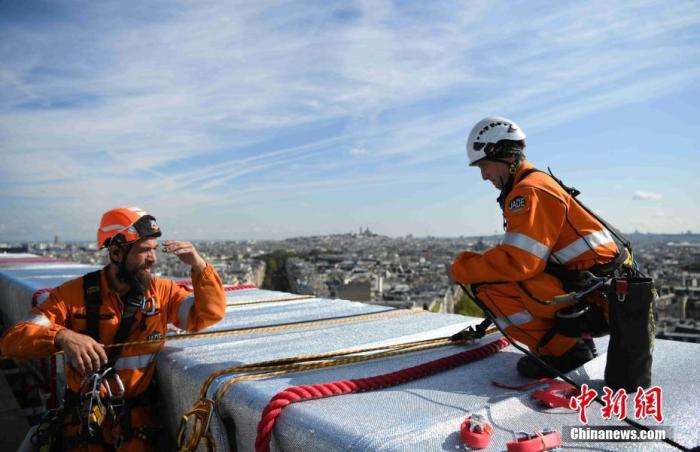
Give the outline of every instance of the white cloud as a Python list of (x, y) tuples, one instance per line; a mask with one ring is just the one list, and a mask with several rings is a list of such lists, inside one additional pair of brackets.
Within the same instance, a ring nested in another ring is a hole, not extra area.
[[(512, 114), (530, 130), (546, 130), (571, 119), (674, 93), (700, 79), (700, 50), (690, 34), (700, 23), (700, 9), (693, 3), (595, 1), (561, 7), (509, 4), (506, 9), (492, 2), (327, 2), (290, 4), (274, 1), (232, 4), (183, 1), (123, 8), (107, 3), (63, 4), (81, 18), (37, 26), (18, 22), (0, 30), (0, 181), (4, 197), (19, 199), (66, 205), (54, 223), (80, 216), (73, 210), (120, 201), (142, 204), (144, 198), (174, 212), (185, 202), (219, 206), (242, 199), (268, 203), (270, 194), (280, 190), (287, 197), (307, 195), (311, 190), (346, 189), (352, 182), (392, 186), (410, 181), (430, 164), (450, 162), (432, 170), (448, 173), (464, 155), (464, 140), (472, 123), (489, 113)], [(15, 212), (3, 207), (2, 217), (12, 217)], [(164, 14), (150, 14), (162, 6)]]
[(662, 195), (658, 193), (649, 192), (637, 191), (634, 195), (634, 199), (637, 200), (642, 200), (646, 201), (651, 200), (658, 200), (662, 198)]

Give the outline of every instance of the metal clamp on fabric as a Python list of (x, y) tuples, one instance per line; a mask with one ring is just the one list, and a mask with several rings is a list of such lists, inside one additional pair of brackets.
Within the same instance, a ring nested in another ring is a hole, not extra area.
[(544, 430), (544, 431), (531, 434), (524, 432), (518, 434), (520, 437), (515, 441), (507, 442), (507, 452), (537, 452), (550, 450), (561, 446), (561, 435), (559, 432), (551, 430)]
[(544, 389), (533, 391), (532, 398), (540, 401), (547, 406), (551, 408), (569, 408), (569, 402), (571, 398), (580, 394), (579, 390), (573, 386), (565, 382), (557, 380), (551, 380)]
[(460, 432), (460, 439), (467, 446), (472, 448), (483, 449), (487, 448), (493, 434), (493, 427), (487, 423), (485, 418), (482, 415), (474, 414), (465, 419), (461, 425)]

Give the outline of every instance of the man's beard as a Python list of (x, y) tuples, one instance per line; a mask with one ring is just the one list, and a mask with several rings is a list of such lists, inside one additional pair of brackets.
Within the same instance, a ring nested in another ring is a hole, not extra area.
[(139, 268), (131, 271), (125, 268), (125, 266), (120, 266), (117, 276), (120, 280), (126, 283), (130, 286), (130, 293), (135, 293), (139, 295), (145, 295), (151, 281), (151, 273), (142, 268)]

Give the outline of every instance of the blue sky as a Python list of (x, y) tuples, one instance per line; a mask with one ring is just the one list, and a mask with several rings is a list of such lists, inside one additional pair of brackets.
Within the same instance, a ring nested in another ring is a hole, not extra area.
[(565, 2), (257, 1), (253, 2), (175, 1), (58, 1), (4, 0), (0, 10), (0, 240), (93, 239), (101, 213), (114, 206), (141, 206), (157, 217), (167, 237), (194, 239), (258, 239), (357, 231), (361, 226), (386, 235), (447, 236), (490, 234), (502, 231), (495, 189), (466, 164), (465, 140), (473, 124), (484, 116), (497, 114), (513, 118), (527, 132), (527, 157), (541, 168), (551, 167), (563, 180), (583, 191), (582, 200), (624, 231), (677, 232), (700, 230), (698, 203), (700, 159), (700, 3), (695, 1)]

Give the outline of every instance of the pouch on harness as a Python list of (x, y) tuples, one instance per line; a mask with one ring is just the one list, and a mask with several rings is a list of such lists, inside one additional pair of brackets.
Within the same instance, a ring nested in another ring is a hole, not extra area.
[(614, 390), (624, 388), (626, 392), (634, 392), (639, 387), (645, 388), (651, 386), (651, 373), (653, 342), (654, 338), (653, 307), (655, 295), (652, 279), (643, 277), (634, 277), (626, 279), (614, 279), (607, 291), (607, 295), (609, 307), (610, 339), (605, 370), (605, 383)]
[[(574, 296), (577, 303), (557, 312), (554, 327), (541, 339), (538, 349), (542, 347), (557, 333), (570, 337), (585, 338), (595, 337), (605, 334), (609, 328), (610, 337), (605, 370), (605, 382), (613, 391), (623, 388), (628, 392), (636, 391), (638, 386), (645, 388), (651, 385), (651, 372), (654, 330), (653, 312), (655, 297), (653, 282), (639, 271), (633, 258), (630, 243), (620, 232), (581, 203), (576, 197), (580, 193), (577, 189), (567, 186), (549, 171), (549, 175), (584, 209), (612, 233), (620, 250), (618, 257), (608, 264), (593, 267), (585, 272), (572, 271), (561, 265), (548, 264), (545, 271), (559, 278), (567, 291), (577, 291)], [(608, 301), (609, 311), (607, 324), (601, 307), (590, 303), (585, 297), (590, 291), (594, 280)], [(531, 169), (524, 174), (521, 180), (530, 174), (539, 170)], [(583, 277), (586, 272), (592, 277)], [(587, 341), (592, 347), (592, 340)]]

